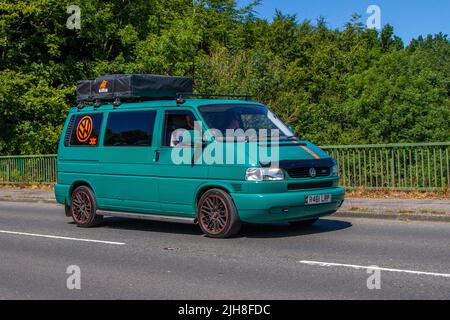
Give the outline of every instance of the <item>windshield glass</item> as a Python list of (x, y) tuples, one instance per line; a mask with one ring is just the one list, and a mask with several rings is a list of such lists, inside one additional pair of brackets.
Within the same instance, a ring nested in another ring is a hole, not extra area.
[(209, 129), (214, 129), (219, 131), (224, 138), (227, 133), (227, 129), (236, 130), (242, 130), (243, 132), (247, 132), (252, 129), (256, 131), (257, 138), (261, 138), (260, 133), (265, 132), (269, 137), (274, 134), (275, 130), (278, 130), (279, 138), (281, 140), (291, 139), (294, 135), (288, 127), (273, 113), (266, 107), (261, 105), (243, 105), (225, 104), (223, 105), (209, 105), (200, 107), (199, 110)]

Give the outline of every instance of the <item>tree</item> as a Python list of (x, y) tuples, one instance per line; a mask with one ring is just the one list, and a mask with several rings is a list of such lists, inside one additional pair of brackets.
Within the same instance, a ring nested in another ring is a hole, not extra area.
[(448, 141), (450, 134), (450, 41), (444, 34), (418, 36), (407, 47), (395, 33), (393, 26), (387, 25), (379, 32), (365, 28), (358, 15), (354, 15), (341, 31), (328, 28), (325, 18), (319, 18), (315, 23), (276, 11), (272, 21), (257, 18), (254, 13), (259, 0), (241, 8), (232, 0), (116, 0), (104, 1), (84, 0), (80, 2), (82, 23), (80, 31), (66, 28), (68, 0), (0, 0), (0, 154), (54, 153), (68, 108), (76, 103), (75, 84), (78, 79), (91, 79), (108, 73), (155, 73), (192, 76), (198, 92), (251, 94), (257, 100), (267, 104), (295, 129), (299, 135), (320, 145), (327, 144)]

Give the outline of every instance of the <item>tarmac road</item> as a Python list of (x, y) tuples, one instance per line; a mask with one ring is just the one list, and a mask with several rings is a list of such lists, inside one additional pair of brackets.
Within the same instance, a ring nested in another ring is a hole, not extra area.
[[(409, 222), (388, 220), (328, 217), (307, 228), (292, 227), (287, 225), (245, 226), (240, 237), (234, 239), (218, 240), (204, 237), (196, 226), (168, 223), (107, 218), (102, 227), (91, 229), (78, 228), (66, 217), (61, 206), (43, 203), (0, 202), (0, 299), (450, 299), (450, 222)], [(80, 289), (68, 290), (67, 285), (67, 268), (74, 265), (80, 268)], [(368, 289), (367, 281), (375, 287), (380, 283), (381, 289)], [(372, 265), (382, 269), (368, 269)], [(380, 282), (375, 277), (379, 272)]]

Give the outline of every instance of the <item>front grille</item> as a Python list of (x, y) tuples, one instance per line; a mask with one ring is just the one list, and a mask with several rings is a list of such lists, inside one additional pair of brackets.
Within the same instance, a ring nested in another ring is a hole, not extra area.
[[(310, 167), (296, 167), (294, 168), (287, 168), (286, 170), (290, 177), (293, 178), (308, 178), (310, 177), (309, 173)], [(328, 167), (315, 167), (316, 173), (316, 177), (322, 177), (329, 176), (330, 174), (330, 168)]]
[(333, 187), (333, 181), (331, 180), (327, 181), (320, 181), (310, 182), (298, 183), (294, 183), (288, 184), (288, 190), (296, 190), (309, 189), (328, 188)]

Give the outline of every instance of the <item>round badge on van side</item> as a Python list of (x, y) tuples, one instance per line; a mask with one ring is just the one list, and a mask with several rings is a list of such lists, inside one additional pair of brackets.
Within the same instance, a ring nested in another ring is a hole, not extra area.
[(76, 136), (78, 140), (78, 141), (83, 143), (87, 141), (91, 135), (93, 128), (93, 121), (91, 117), (89, 116), (84, 116), (79, 122), (76, 129)]

